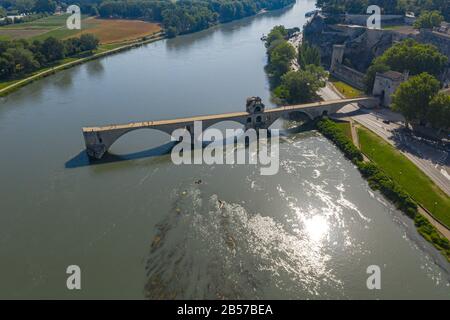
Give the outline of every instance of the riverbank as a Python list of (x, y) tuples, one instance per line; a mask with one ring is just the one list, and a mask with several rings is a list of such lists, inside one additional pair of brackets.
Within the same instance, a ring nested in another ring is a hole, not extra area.
[(137, 47), (160, 40), (165, 38), (164, 32), (160, 32), (145, 38), (143, 40), (133, 41), (129, 41), (125, 43), (108, 44), (102, 45), (90, 55), (79, 59), (73, 58), (63, 59), (60, 64), (50, 67), (45, 68), (34, 73), (34, 74), (23, 79), (19, 79), (11, 81), (4, 81), (8, 84), (1, 89), (0, 90), (0, 97), (3, 97), (14, 91), (15, 91), (24, 86), (42, 78), (49, 76), (58, 72), (98, 58), (121, 52), (132, 48)]
[[(428, 219), (430, 212), (418, 206), (414, 197), (410, 195), (409, 190), (404, 186), (403, 180), (399, 183), (395, 175), (393, 176), (391, 171), (392, 167), (390, 164), (393, 157), (392, 153), (386, 156), (386, 152), (391, 151), (383, 149), (384, 152), (380, 152), (380, 148), (374, 148), (372, 143), (369, 145), (367, 135), (373, 135), (371, 138), (374, 139), (374, 134), (365, 129), (358, 128), (358, 137), (361, 147), (361, 151), (356, 147), (343, 128), (343, 127), (328, 119), (321, 119), (316, 122), (317, 130), (330, 140), (343, 152), (346, 157), (354, 163), (364, 178), (368, 181), (371, 188), (379, 191), (401, 211), (414, 220), (415, 225), (418, 231), (424, 238), (435, 246), (446, 258), (450, 263), (450, 243), (448, 237), (448, 232), (442, 232), (431, 223)], [(407, 173), (407, 169), (403, 168), (397, 170), (400, 174)], [(376, 156), (376, 154), (381, 154), (381, 158)], [(380, 143), (380, 141), (375, 141), (375, 143)], [(417, 185), (416, 183), (412, 184), (408, 185)], [(443, 227), (446, 226), (441, 222)]]
[[(298, 299), (393, 299), (448, 298), (448, 279), (450, 264), (415, 231), (413, 224), (389, 203), (372, 196), (365, 181), (334, 145), (318, 134), (302, 134), (289, 137), (280, 146), (280, 171), (274, 176), (261, 176), (254, 165), (175, 165), (164, 152), (168, 137), (165, 133), (153, 130), (138, 130), (121, 137), (111, 149), (111, 161), (93, 164), (86, 159), (81, 127), (91, 124), (123, 123), (148, 119), (164, 119), (239, 111), (248, 95), (260, 95), (268, 108), (273, 107), (264, 70), (265, 54), (260, 37), (276, 25), (303, 25), (304, 13), (314, 9), (314, 2), (299, 0), (292, 10), (285, 10), (218, 26), (202, 32), (158, 42), (93, 61), (40, 80), (2, 99), (0, 130), (2, 150), (0, 178), (8, 184), (2, 184), (1, 219), (0, 223), (2, 268), (0, 297), (32, 299), (46, 298), (73, 299), (75, 293), (79, 299), (141, 299), (168, 295), (179, 299), (223, 298)], [(80, 265), (89, 278), (86, 286), (76, 292), (67, 290), (60, 276), (70, 264)], [(382, 268), (383, 290), (366, 290), (366, 267), (375, 263)], [(239, 128), (229, 123), (217, 129)], [(151, 246), (156, 236), (162, 237), (157, 246)], [(282, 130), (283, 122), (279, 121), (273, 126)], [(234, 246), (226, 245), (231, 236)], [(441, 259), (439, 264), (433, 262), (434, 257)]]
[[(67, 58), (62, 60), (57, 64), (50, 67), (46, 67), (36, 71), (32, 74), (20, 79), (8, 80), (0, 82), (0, 97), (3, 97), (19, 89), (28, 84), (40, 79), (51, 75), (59, 71), (67, 69), (89, 61), (136, 47), (167, 38), (166, 34), (163, 30), (149, 36), (132, 39), (121, 42), (113, 42), (100, 45), (98, 49), (88, 56), (80, 58)], [(262, 9), (255, 14), (255, 16), (264, 14), (268, 12), (290, 8), (294, 5), (290, 4), (280, 9), (272, 10)], [(52, 37), (57, 35), (50, 32)], [(119, 18), (113, 21), (121, 21)], [(87, 18), (86, 22), (91, 18)], [(108, 21), (111, 19), (106, 19), (104, 20)], [(53, 17), (48, 18), (52, 19)]]

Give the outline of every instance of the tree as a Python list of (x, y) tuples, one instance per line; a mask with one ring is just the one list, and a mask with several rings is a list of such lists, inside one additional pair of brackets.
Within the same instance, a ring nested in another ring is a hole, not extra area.
[(291, 71), (282, 76), (281, 83), (274, 91), (275, 96), (281, 99), (285, 100), (289, 103), (298, 103), (309, 102), (317, 98), (317, 92), (320, 88), (325, 86), (325, 81), (327, 74), (322, 67), (320, 67), (313, 65), (307, 65), (305, 70)]
[(441, 130), (450, 129), (450, 95), (443, 93), (438, 93), (431, 101), (429, 105), (429, 111), (428, 109), (427, 119), (433, 127)]
[(428, 28), (430, 29), (434, 27), (439, 27), (444, 19), (444, 18), (440, 13), (439, 11), (423, 11), (417, 19), (414, 24), (414, 28), (418, 29), (423, 28)]
[(35, 7), (34, 5), (34, 10), (37, 12), (50, 13), (54, 13), (56, 8), (56, 2), (55, 2), (52, 0), (36, 0)]
[(282, 25), (277, 26), (273, 27), (267, 36), (265, 43), (266, 48), (269, 48), (274, 41), (279, 40), (284, 40), (288, 33), (287, 29)]
[[(404, 13), (405, 9), (405, 4), (403, 0), (370, 0), (372, 1), (364, 0), (317, 0), (317, 7), (321, 8), (324, 12), (332, 14), (348, 13), (355, 14), (365, 14), (368, 6), (371, 5), (377, 5), (381, 7), (384, 14), (400, 14)], [(409, 0), (414, 1), (416, 0)]]
[(283, 40), (275, 47), (269, 51), (269, 61), (268, 70), (275, 79), (277, 79), (287, 72), (289, 71), (292, 61), (295, 57), (296, 52), (294, 47), (288, 42)]
[(396, 44), (388, 49), (380, 56), (374, 60), (374, 64), (383, 64), (388, 66), (393, 70), (400, 72), (407, 70), (410, 72), (410, 75), (416, 75), (425, 72), (437, 76), (441, 73), (447, 63), (448, 59), (445, 55), (441, 54), (435, 46), (428, 44), (422, 44), (410, 39), (405, 40)]
[(82, 51), (90, 51), (94, 50), (98, 47), (99, 41), (93, 34), (82, 34), (79, 39), (81, 52)]
[(2, 56), (9, 61), (12, 66), (11, 74), (19, 74), (28, 73), (33, 71), (39, 67), (39, 63), (35, 59), (32, 52), (23, 48), (20, 47), (16, 48), (9, 48)]
[(0, 78), (2, 79), (6, 79), (10, 77), (12, 75), (14, 68), (13, 62), (3, 57), (0, 57)]
[(320, 50), (315, 46), (310, 46), (307, 42), (303, 42), (299, 47), (298, 61), (300, 66), (304, 68), (308, 65), (313, 65), (320, 66), (321, 59)]
[(370, 94), (372, 91), (374, 84), (377, 71), (379, 73), (383, 73), (389, 70), (390, 68), (386, 65), (380, 62), (377, 63), (373, 64), (372, 64), (368, 69), (366, 73), (364, 81), (365, 83), (365, 89), (366, 93)]
[(1, 5), (0, 8), (0, 17), (2, 17), (2, 18), (7, 16), (7, 12)]
[(15, 5), (15, 6), (19, 13), (28, 13), (32, 12), (32, 11), (35, 6), (35, 0), (16, 0)]
[(42, 43), (40, 47), (40, 52), (44, 57), (46, 61), (47, 62), (51, 62), (59, 60), (63, 58), (64, 58), (64, 51), (65, 49), (63, 43), (59, 40), (53, 37), (47, 37)]
[(399, 85), (392, 98), (392, 109), (401, 113), (405, 118), (408, 123), (414, 120), (418, 120), (422, 122), (426, 121), (427, 116), (431, 99), (436, 95), (440, 87), (439, 81), (431, 75), (427, 73), (421, 73), (421, 74), (414, 76)]

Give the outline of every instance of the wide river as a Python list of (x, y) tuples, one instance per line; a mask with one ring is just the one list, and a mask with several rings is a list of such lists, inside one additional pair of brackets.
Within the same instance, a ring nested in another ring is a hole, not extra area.
[[(344, 298), (450, 298), (449, 264), (417, 234), (412, 223), (369, 187), (352, 164), (328, 141), (316, 132), (292, 134), (281, 139), (279, 173), (272, 176), (262, 176), (255, 165), (174, 165), (169, 156), (156, 147), (169, 142), (169, 135), (153, 130), (142, 130), (123, 136), (111, 149), (114, 161), (93, 165), (88, 164), (81, 130), (83, 126), (169, 118), (244, 110), (246, 96), (258, 95), (270, 108), (268, 81), (264, 71), (266, 56), (260, 37), (277, 24), (301, 27), (305, 21), (304, 13), (314, 8), (314, 0), (300, 0), (294, 7), (215, 27), (205, 31), (158, 42), (76, 67), (31, 84), (0, 100), (0, 298)], [(81, 269), (81, 290), (68, 291), (66, 267), (77, 264)], [(366, 283), (369, 265), (378, 265), (381, 271), (381, 290), (368, 290)]]

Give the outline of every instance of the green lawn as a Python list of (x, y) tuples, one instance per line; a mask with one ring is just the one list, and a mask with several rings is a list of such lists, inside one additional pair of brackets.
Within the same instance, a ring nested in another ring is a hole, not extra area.
[(350, 123), (348, 122), (336, 122), (337, 127), (340, 128), (345, 135), (347, 137), (352, 141), (353, 141), (351, 132)]
[(347, 98), (355, 98), (364, 95), (364, 93), (360, 90), (353, 87), (343, 82), (338, 80), (333, 77), (330, 77), (330, 82), (334, 85), (337, 90)]
[[(64, 14), (62, 15), (54, 15), (28, 22), (8, 25), (0, 27), (0, 37), (6, 40), (14, 38), (26, 38), (31, 41), (36, 40), (44, 40), (51, 36), (60, 39), (66, 38), (79, 33), (79, 30), (71, 30), (66, 28), (66, 21), (70, 14)], [(86, 22), (87, 15), (82, 15), (82, 21), (81, 25), (82, 29), (88, 29), (93, 24), (90, 22)], [(34, 35), (29, 32), (34, 30)]]
[(37, 29), (52, 29), (57, 27), (61, 27), (66, 25), (66, 21), (69, 15), (70, 14), (64, 14), (60, 15), (54, 15), (35, 20), (33, 21), (15, 24), (6, 25), (1, 27), (3, 29), (20, 29), (25, 28), (32, 29), (36, 28)]
[(393, 25), (389, 26), (383, 26), (382, 29), (385, 30), (395, 30), (400, 29), (404, 26), (402, 25)]
[(389, 175), (398, 183), (418, 202), (427, 209), (446, 226), (450, 226), (450, 198), (407, 158), (392, 146), (376, 135), (365, 128), (358, 128), (358, 133), (361, 150), (385, 172)]
[(74, 30), (68, 29), (64, 27), (60, 27), (38, 35), (29, 38), (30, 41), (37, 40), (42, 40), (42, 41), (50, 37), (53, 37), (57, 39), (63, 39), (74, 35), (78, 33), (80, 31), (78, 30)]

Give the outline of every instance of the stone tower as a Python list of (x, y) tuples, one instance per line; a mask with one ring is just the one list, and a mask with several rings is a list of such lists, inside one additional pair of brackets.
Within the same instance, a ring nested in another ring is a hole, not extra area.
[(248, 97), (246, 103), (246, 111), (249, 115), (246, 121), (245, 129), (247, 130), (251, 128), (253, 129), (262, 128), (265, 126), (265, 122), (266, 118), (264, 112), (265, 107), (260, 97)]
[(333, 45), (333, 48), (331, 62), (330, 71), (333, 73), (335, 70), (337, 66), (337, 65), (342, 64), (343, 60), (344, 53), (345, 49), (345, 45)]

